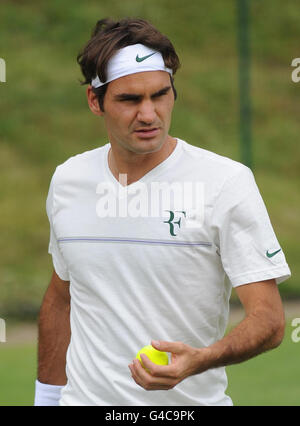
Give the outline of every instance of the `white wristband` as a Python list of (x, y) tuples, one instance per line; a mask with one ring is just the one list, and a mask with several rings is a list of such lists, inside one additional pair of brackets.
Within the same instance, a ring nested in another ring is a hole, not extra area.
[(61, 391), (64, 386), (52, 385), (42, 383), (37, 380), (36, 379), (35, 386), (35, 395), (34, 406), (59, 406), (60, 394), (61, 396)]

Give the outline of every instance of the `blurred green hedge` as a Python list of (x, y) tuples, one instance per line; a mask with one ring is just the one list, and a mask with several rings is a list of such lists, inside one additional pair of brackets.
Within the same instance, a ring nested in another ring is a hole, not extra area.
[[(7, 83), (0, 83), (0, 174), (1, 184), (0, 207), (1, 255), (0, 259), (1, 279), (0, 315), (35, 318), (52, 272), (51, 259), (47, 252), (49, 230), (45, 209), (45, 203), (49, 183), (56, 166), (75, 154), (94, 148), (107, 142), (103, 122), (89, 112), (85, 97), (85, 88), (80, 86), (81, 74), (75, 58), (88, 39), (97, 20), (109, 16), (115, 18), (133, 16), (148, 19), (172, 40), (181, 60), (182, 66), (175, 78), (178, 94), (170, 133), (191, 143), (240, 161), (239, 132), (238, 75), (236, 1), (188, 1), (170, 0), (84, 1), (59, 0), (45, 1), (5, 1), (1, 2), (0, 29), (0, 57), (5, 59), (7, 66)], [(266, 2), (251, 0), (251, 92), (253, 108), (253, 144), (254, 172), (272, 222), (293, 274), (292, 278), (279, 286), (284, 298), (299, 296), (300, 248), (296, 237), (300, 234), (299, 205), (300, 146), (298, 142), (300, 105), (299, 100), (300, 86), (291, 81), (291, 60), (299, 56), (300, 14), (297, 2), (292, 0)]]

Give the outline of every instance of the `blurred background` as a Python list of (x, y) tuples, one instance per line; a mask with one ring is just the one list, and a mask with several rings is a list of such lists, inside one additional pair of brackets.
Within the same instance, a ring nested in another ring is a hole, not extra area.
[[(292, 340), (292, 319), (300, 316), (299, 257), (300, 207), (300, 145), (298, 140), (300, 132), (300, 84), (292, 81), (292, 59), (300, 57), (300, 11), (298, 0), (254, 0), (250, 1), (234, 0), (188, 0), (127, 0), (91, 1), (51, 0), (0, 0), (0, 57), (6, 62), (6, 82), (0, 82), (0, 316), (6, 323), (6, 343), (0, 343), (0, 405), (32, 405), (37, 364), (36, 353), (37, 346), (36, 323), (41, 302), (52, 272), (51, 259), (47, 252), (49, 232), (45, 206), (49, 183), (56, 166), (72, 156), (107, 143), (103, 122), (89, 111), (85, 95), (86, 88), (78, 83), (82, 77), (75, 57), (88, 39), (97, 20), (106, 17), (137, 17), (147, 19), (172, 40), (182, 65), (175, 77), (175, 84), (178, 94), (170, 133), (193, 144), (251, 165), (276, 233), (292, 272), (292, 277), (279, 286), (286, 310), (287, 328), (283, 344), (277, 349), (245, 363), (228, 368), (229, 387), (228, 392), (236, 405), (300, 405), (300, 344)], [(230, 328), (241, 318), (236, 296), (233, 292)], [(241, 16), (243, 3), (249, 6), (247, 35), (247, 15)], [(243, 121), (241, 132), (241, 105)], [(245, 151), (243, 143), (249, 144)]]

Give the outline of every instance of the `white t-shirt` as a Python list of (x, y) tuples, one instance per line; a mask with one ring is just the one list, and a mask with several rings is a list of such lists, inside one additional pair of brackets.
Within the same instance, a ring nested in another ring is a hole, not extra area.
[(128, 366), (140, 348), (154, 340), (179, 341), (198, 348), (210, 345), (223, 337), (227, 325), (231, 287), (273, 278), (279, 283), (290, 276), (290, 271), (272, 228), (266, 209), (250, 169), (240, 163), (186, 143), (178, 138), (176, 147), (169, 157), (149, 172), (139, 181), (124, 188), (113, 176), (108, 166), (109, 144), (73, 157), (57, 167), (51, 182), (47, 203), (47, 209), (51, 230), (49, 249), (56, 272), (62, 280), (70, 281), (71, 305), (71, 340), (67, 354), (67, 384), (62, 391), (60, 405), (233, 405), (230, 397), (225, 394), (227, 383), (225, 368), (216, 368), (188, 378), (169, 391), (145, 391), (134, 382)]

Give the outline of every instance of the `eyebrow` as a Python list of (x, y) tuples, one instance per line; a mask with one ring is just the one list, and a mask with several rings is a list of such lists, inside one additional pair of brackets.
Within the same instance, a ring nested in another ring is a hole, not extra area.
[[(143, 95), (136, 94), (130, 93), (120, 93), (122, 94), (115, 95), (114, 98), (115, 100), (120, 101), (140, 101), (143, 97)], [(171, 86), (167, 86), (152, 94), (151, 93), (151, 97), (152, 99), (163, 95), (167, 94), (168, 92), (171, 88)]]

